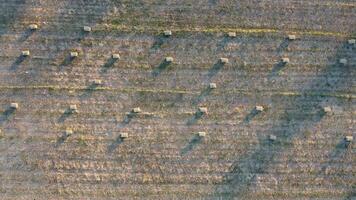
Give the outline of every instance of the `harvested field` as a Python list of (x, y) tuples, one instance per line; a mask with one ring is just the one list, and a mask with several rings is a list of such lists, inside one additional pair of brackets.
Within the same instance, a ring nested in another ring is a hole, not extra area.
[[(356, 198), (356, 158), (355, 154), (356, 120), (356, 45), (348, 41), (356, 37), (356, 1), (352, 0), (273, 0), (170, 0), (164, 1), (142, 0), (45, 0), (0, 0), (0, 199), (57, 199), (238, 199), (351, 200)], [(36, 30), (29, 30), (32, 24), (39, 26)], [(171, 36), (163, 35), (166, 30), (173, 32)], [(287, 39), (290, 34), (297, 36), (295, 40)], [(346, 141), (345, 136), (353, 136), (353, 141)], [(235, 32), (236, 36), (228, 37), (228, 32)], [(11, 103), (18, 103), (18, 108), (11, 107)], [(288, 58), (290, 62), (282, 62), (281, 58)], [(217, 88), (210, 88), (210, 83), (215, 83)], [(330, 107), (332, 112), (325, 112), (325, 107)], [(340, 63), (340, 59), (347, 59), (345, 64)], [(228, 58), (225, 64), (219, 58)], [(202, 107), (208, 112), (198, 110)]]

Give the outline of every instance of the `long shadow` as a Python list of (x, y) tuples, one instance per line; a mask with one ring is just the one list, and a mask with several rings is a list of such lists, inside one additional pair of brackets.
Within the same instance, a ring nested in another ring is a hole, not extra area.
[[(352, 148), (351, 146), (352, 144), (342, 139), (335, 147), (333, 151), (327, 156), (329, 161), (323, 164), (317, 176), (321, 176), (319, 177), (322, 178), (329, 174), (328, 169), (328, 167), (335, 163), (342, 163), (345, 158), (345, 157), (350, 156), (351, 159), (352, 155)], [(344, 199), (347, 200), (351, 199), (356, 198), (356, 193), (355, 191), (351, 191), (346, 195)]]
[(213, 76), (214, 76), (221, 70), (224, 65), (221, 61), (217, 61), (219, 62), (216, 62), (208, 72), (208, 76), (210, 80)]
[(169, 37), (165, 36), (164, 35), (163, 33), (159, 35), (154, 37), (154, 42), (151, 47), (151, 49), (157, 50), (157, 49), (161, 48), (162, 45), (167, 41)]
[(228, 42), (234, 39), (227, 36), (224, 36), (221, 41), (217, 44), (217, 51), (219, 52), (223, 51), (223, 50)]
[(0, 119), (0, 124), (5, 123), (3, 122), (8, 121), (11, 116), (12, 116), (16, 109), (10, 107), (8, 108), (1, 114)]
[(287, 38), (285, 38), (277, 49), (278, 54), (279, 53), (286, 50), (289, 45), (291, 41)]
[[(274, 143), (266, 142), (266, 138), (261, 138), (258, 146), (251, 154), (244, 156), (240, 159), (236, 160), (231, 166), (230, 172), (225, 175), (222, 185), (217, 185), (214, 195), (214, 198), (226, 199), (242, 199), (248, 195), (251, 191), (250, 188), (256, 175), (263, 172), (273, 161), (278, 152), (284, 151), (288, 146), (281, 144), (275, 145)], [(269, 131), (282, 141), (290, 141), (296, 137), (304, 131), (314, 127), (325, 115), (322, 105), (323, 101), (327, 100), (327, 97), (312, 95), (301, 95), (303, 96), (291, 97), (282, 97), (276, 96), (277, 98), (287, 98), (285, 100), (288, 105), (285, 109), (284, 113), (277, 118), (277, 122)], [(351, 83), (353, 79), (353, 76), (351, 72), (353, 66), (341, 66), (338, 64), (332, 64), (325, 67), (316, 80), (308, 82), (304, 87), (305, 91), (312, 90), (319, 87), (326, 80), (337, 77), (343, 80), (335, 81), (334, 88), (327, 88), (335, 91), (347, 88), (352, 88)], [(331, 62), (336, 63), (341, 57), (345, 57), (345, 44), (336, 53)], [(349, 58), (356, 53), (356, 52), (346, 52), (346, 54)], [(304, 89), (300, 92), (303, 93)]]
[(335, 146), (335, 147), (333, 151), (328, 155), (329, 161), (329, 162), (324, 163), (322, 167), (321, 166), (320, 174), (325, 174), (326, 172), (327, 167), (331, 165), (330, 164), (337, 162), (342, 159), (350, 148), (350, 144), (343, 139)]
[(81, 99), (90, 97), (94, 91), (96, 91), (100, 85), (93, 83), (90, 84), (90, 85), (85, 88), (83, 94), (81, 94), (79, 98)]
[(68, 53), (68, 56), (67, 54), (60, 65), (61, 68), (65, 67), (69, 65), (76, 59), (78, 58), (74, 57), (71, 57)]
[(204, 114), (204, 113), (197, 111), (193, 116), (193, 117), (188, 120), (186, 124), (189, 126), (197, 123), (198, 120), (201, 119)]
[(287, 65), (287, 64), (281, 61), (280, 61), (274, 65), (271, 72), (270, 71), (269, 78), (271, 78), (278, 75), (279, 72), (284, 69)]
[(115, 63), (118, 59), (117, 59), (110, 57), (102, 67), (101, 69), (101, 73), (106, 73), (109, 69), (113, 67)]
[(244, 123), (248, 123), (259, 114), (262, 112), (255, 109), (257, 108), (254, 108), (253, 111), (252, 109), (248, 115), (247, 114), (243, 121)]
[(189, 142), (181, 151), (181, 155), (184, 155), (192, 151), (194, 147), (195, 147), (202, 141), (202, 137), (201, 137), (197, 135), (195, 135)]
[(206, 88), (201, 92), (197, 98), (193, 100), (193, 105), (196, 105), (200, 103), (204, 98), (210, 94), (213, 89), (212, 89), (209, 87)]
[(166, 70), (167, 68), (170, 64), (170, 62), (166, 62), (164, 59), (156, 69), (152, 71), (152, 76), (156, 77), (162, 73), (162, 71)]
[(22, 42), (20, 43), (24, 42), (35, 33), (33, 32), (36, 32), (36, 30), (27, 29), (21, 36), (19, 39), (19, 42)]
[(125, 140), (119, 136), (118, 136), (115, 141), (110, 144), (107, 149), (108, 152), (111, 153), (117, 149), (120, 144)]
[(10, 70), (14, 71), (18, 69), (21, 64), (23, 63), (26, 58), (25, 56), (20, 55), (12, 64), (10, 68)]
[(58, 147), (64, 143), (68, 138), (69, 137), (71, 136), (69, 134), (68, 136), (65, 132), (63, 135), (58, 138), (56, 142), (55, 147)]
[(73, 114), (75, 113), (70, 109), (69, 108), (65, 110), (58, 120), (59, 123), (62, 123), (69, 117)]
[(124, 119), (120, 122), (118, 127), (121, 128), (125, 127), (127, 125), (136, 117), (137, 117), (138, 114), (133, 112), (129, 112), (129, 113), (125, 115)]

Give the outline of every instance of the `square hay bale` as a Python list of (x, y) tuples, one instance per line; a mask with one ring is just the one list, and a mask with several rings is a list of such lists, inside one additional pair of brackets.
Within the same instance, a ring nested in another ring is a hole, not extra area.
[(356, 39), (350, 39), (349, 41), (348, 39), (348, 44), (352, 45), (356, 43)]
[(343, 65), (346, 65), (348, 61), (347, 60), (346, 58), (343, 58), (339, 60), (339, 63)]
[(172, 31), (170, 30), (165, 30), (164, 32), (164, 36), (168, 36), (166, 37), (172, 36)]
[(92, 29), (90, 29), (92, 28), (88, 26), (84, 26), (83, 29), (85, 32), (91, 32)]
[(329, 106), (325, 107), (324, 106), (323, 111), (328, 114), (332, 113), (332, 108)]
[(114, 54), (112, 54), (112, 58), (115, 59), (120, 59), (120, 54), (116, 53)]
[(229, 37), (233, 38), (237, 36), (236, 32), (229, 32), (227, 33), (228, 37)]
[(102, 83), (103, 82), (99, 79), (94, 79), (93, 82), (94, 85), (101, 85)]
[(165, 63), (166, 62), (170, 63), (173, 62), (174, 58), (173, 60), (173, 57), (166, 57), (165, 59)]
[(296, 35), (288, 35), (287, 39), (288, 37), (288, 40), (296, 40)]
[(269, 140), (272, 141), (276, 141), (277, 137), (278, 136), (273, 135), (269, 135)]
[(67, 136), (69, 136), (73, 134), (73, 130), (71, 129), (66, 129), (65, 134)]
[(352, 142), (353, 140), (353, 136), (351, 135), (349, 136), (345, 136), (345, 138), (344, 138), (346, 142)]
[(120, 133), (120, 138), (124, 139), (129, 137), (128, 133), (124, 132), (122, 133)]
[(198, 110), (200, 113), (207, 114), (208, 110), (207, 107), (199, 107)]
[(19, 107), (18, 103), (11, 103), (10, 106), (11, 109), (18, 109)]
[(209, 86), (210, 89), (216, 89), (217, 87), (216, 83), (210, 83)]
[(29, 50), (25, 50), (23, 51), (22, 51), (21, 55), (25, 57), (30, 55), (30, 51)]
[(290, 62), (290, 59), (286, 57), (285, 57), (281, 59), (282, 62), (286, 64)]
[(255, 110), (261, 112), (263, 112), (264, 111), (264, 107), (262, 106), (258, 106), (260, 105), (256, 106), (255, 105)]
[(196, 134), (200, 137), (205, 137), (206, 136), (206, 132), (199, 132)]
[(141, 113), (142, 112), (140, 108), (138, 107), (134, 108), (132, 110), (133, 113)]
[(220, 62), (223, 64), (225, 64), (229, 63), (229, 59), (227, 58), (220, 58)]
[(71, 52), (70, 53), (70, 57), (73, 58), (78, 57), (78, 52), (73, 51)]
[(38, 29), (38, 25), (36, 24), (30, 24), (29, 27), (30, 30), (37, 30)]
[(76, 112), (77, 110), (77, 106), (73, 104), (69, 106), (69, 108), (72, 112)]

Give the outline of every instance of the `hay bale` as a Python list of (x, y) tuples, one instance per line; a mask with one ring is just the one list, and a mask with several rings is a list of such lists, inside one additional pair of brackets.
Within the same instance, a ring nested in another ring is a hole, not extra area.
[(38, 25), (36, 24), (30, 24), (29, 27), (30, 30), (37, 30), (38, 29)]
[(272, 134), (273, 135), (269, 135), (269, 140), (272, 141), (276, 141), (277, 137), (278, 136), (276, 136)]
[(112, 58), (115, 59), (120, 59), (120, 54), (116, 53), (114, 54), (112, 54)]
[(77, 112), (77, 106), (73, 104), (69, 106), (70, 111), (74, 113), (75, 112)]
[(345, 136), (345, 138), (344, 138), (346, 142), (352, 142), (353, 140), (353, 136), (351, 135), (349, 136)]
[(102, 83), (103, 82), (99, 79), (94, 79), (93, 82), (94, 85), (101, 85)]
[(29, 50), (25, 50), (23, 51), (22, 51), (21, 55), (25, 57), (30, 55), (30, 51)]
[(296, 36), (294, 35), (288, 35), (287, 39), (288, 37), (288, 40), (296, 40)]
[(78, 52), (73, 51), (71, 52), (70, 53), (70, 57), (73, 58), (78, 57)]
[(142, 112), (140, 108), (138, 107), (134, 108), (132, 110), (133, 113), (141, 113)]
[(328, 114), (332, 113), (332, 108), (328, 106), (323, 108), (324, 113)]
[(220, 58), (220, 62), (223, 64), (225, 64), (229, 63), (229, 59), (227, 58)]
[(346, 58), (343, 58), (339, 60), (339, 63), (343, 65), (346, 65), (348, 61), (347, 60)]
[(73, 130), (71, 129), (66, 129), (65, 134), (67, 137), (73, 134)]
[(256, 106), (255, 105), (255, 110), (261, 112), (263, 112), (264, 111), (264, 107), (262, 106), (258, 106), (260, 105)]
[(206, 136), (206, 132), (199, 132), (197, 133), (198, 137), (205, 137)]
[(164, 36), (168, 36), (166, 37), (172, 36), (172, 31), (171, 30), (168, 30), (164, 31)]
[(236, 32), (229, 32), (227, 33), (228, 37), (229, 37), (233, 38), (237, 36)]
[(91, 32), (92, 29), (90, 29), (92, 28), (88, 26), (84, 26), (83, 29), (85, 32)]
[(125, 133), (120, 133), (120, 138), (124, 139), (129, 137), (128, 133), (124, 132)]
[(286, 64), (290, 62), (290, 59), (286, 57), (285, 57), (281, 59), (282, 62)]
[(207, 107), (199, 107), (198, 110), (200, 113), (207, 114), (208, 110)]
[(174, 58), (173, 60), (173, 57), (166, 57), (165, 59), (165, 63), (166, 62), (170, 63), (173, 62)]
[(216, 89), (217, 87), (216, 83), (210, 83), (209, 86), (210, 89)]
[(18, 109), (19, 107), (18, 103), (14, 103), (14, 102), (10, 104), (10, 108), (13, 109)]

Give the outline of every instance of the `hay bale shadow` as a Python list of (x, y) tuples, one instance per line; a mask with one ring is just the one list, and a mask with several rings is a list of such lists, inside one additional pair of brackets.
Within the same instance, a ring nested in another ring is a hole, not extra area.
[(164, 60), (160, 63), (160, 64), (156, 69), (152, 71), (152, 76), (156, 77), (162, 73), (162, 71), (166, 70), (167, 68), (170, 64), (171, 63)]
[(71, 64), (76, 58), (77, 57), (72, 57), (69, 55), (67, 55), (64, 59), (60, 65), (61, 67), (65, 67)]
[(234, 39), (227, 36), (223, 36), (222, 40), (217, 44), (217, 50), (218, 52), (223, 51), (223, 50), (228, 42)]
[(70, 109), (69, 108), (65, 110), (63, 114), (62, 114), (58, 120), (59, 123), (63, 123), (67, 118), (73, 114), (75, 113)]
[(244, 123), (248, 123), (259, 114), (262, 112), (260, 111), (259, 111), (255, 108), (253, 108), (248, 115), (246, 115), (243, 121)]
[(115, 141), (110, 144), (107, 149), (108, 153), (111, 153), (115, 151), (115, 149), (117, 149), (120, 144), (123, 143), (124, 139), (122, 138), (120, 137), (122, 136), (118, 136)]
[(168, 37), (166, 35), (165, 37), (163, 33), (159, 35), (154, 38), (154, 42), (151, 47), (151, 49), (157, 49), (161, 48), (161, 47), (166, 41)]
[(221, 61), (219, 61), (215, 63), (211, 68), (212, 69), (209, 69), (208, 75), (209, 79), (216, 75), (222, 68), (224, 65)]
[(21, 43), (26, 41), (29, 37), (33, 35), (36, 30), (33, 30), (29, 29), (25, 31), (21, 36), (18, 41), (21, 42)]
[(12, 116), (16, 109), (10, 107), (8, 108), (1, 114), (0, 119), (0, 124), (4, 123), (5, 121), (10, 120), (8, 119)]
[(58, 138), (56, 142), (55, 147), (59, 147), (61, 145), (68, 139), (69, 135), (68, 136), (65, 132), (63, 135)]
[(198, 97), (195, 97), (197, 98), (193, 100), (193, 105), (196, 105), (200, 103), (204, 98), (210, 94), (213, 89), (212, 89), (209, 87), (206, 88), (202, 91), (201, 92)]
[(118, 59), (117, 59), (110, 57), (102, 67), (101, 69), (101, 73), (106, 73), (109, 69), (113, 67), (115, 63)]
[(92, 95), (93, 92), (97, 90), (97, 89), (100, 85), (93, 83), (90, 84), (90, 85), (85, 88), (83, 94), (80, 95), (80, 97), (81, 99), (86, 98)]
[(12, 64), (10, 68), (10, 70), (14, 71), (18, 69), (21, 64), (25, 59), (26, 57), (22, 55), (20, 55), (20, 56), (16, 58), (16, 59)]
[(122, 122), (124, 124), (129, 124), (133, 118), (137, 116), (137, 113), (131, 112), (129, 113), (125, 116), (125, 117)]
[(285, 38), (277, 49), (278, 54), (279, 53), (286, 50), (288, 47), (291, 41), (287, 38)]
[(278, 75), (278, 73), (286, 67), (287, 63), (282, 62), (284, 61), (280, 61), (274, 65), (271, 72), (270, 71), (269, 78), (271, 78)]
[(197, 111), (193, 116), (193, 117), (188, 120), (186, 124), (189, 126), (195, 124), (196, 124), (196, 122), (200, 119), (201, 119), (204, 114), (204, 113)]
[(184, 155), (190, 152), (200, 143), (201, 143), (202, 139), (203, 138), (197, 135), (195, 135), (189, 142), (181, 151), (181, 155)]

